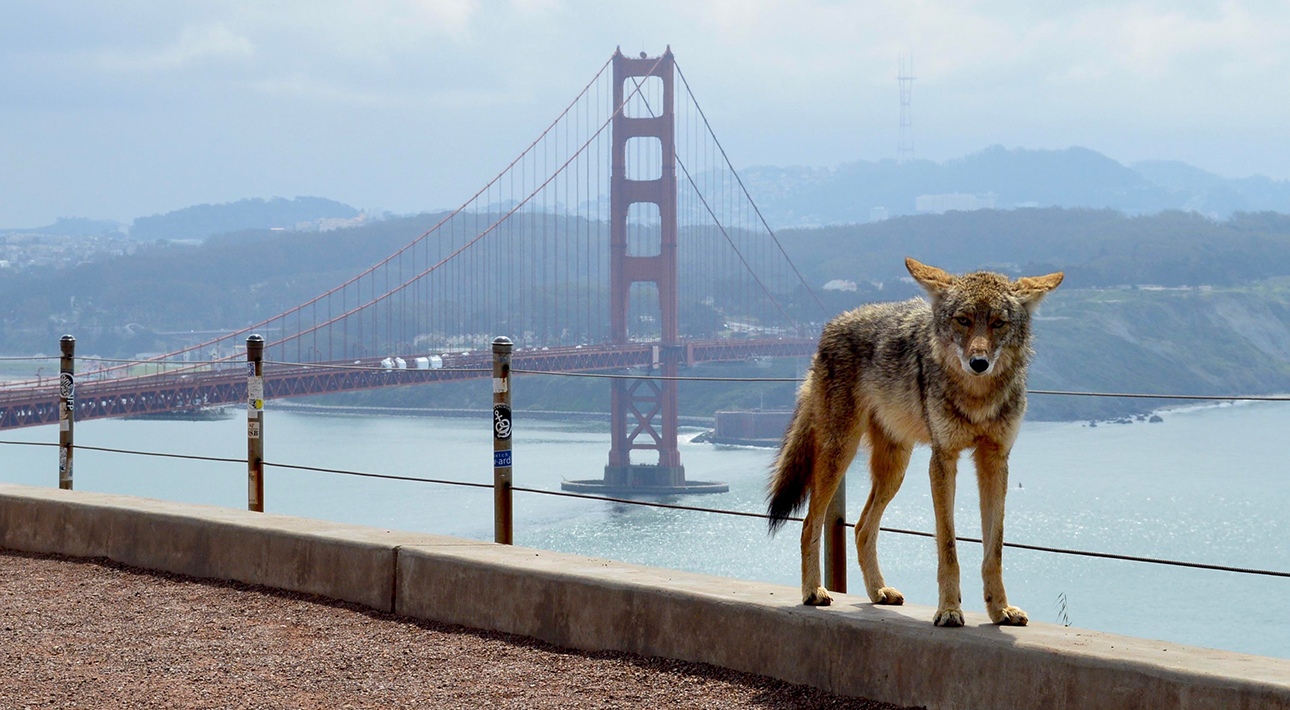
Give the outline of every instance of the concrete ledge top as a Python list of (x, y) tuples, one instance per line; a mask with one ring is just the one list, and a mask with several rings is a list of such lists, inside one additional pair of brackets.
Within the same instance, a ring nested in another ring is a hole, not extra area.
[(392, 547), (412, 544), (429, 547), (450, 546), (496, 546), (492, 543), (455, 537), (393, 530), (270, 513), (256, 513), (245, 510), (209, 505), (169, 501), (116, 494), (64, 490), (5, 483), (0, 483), (0, 498), (38, 502), (56, 502), (124, 511), (143, 512), (158, 516), (179, 519), (197, 519), (258, 530), (303, 536), (373, 544), (384, 544)]
[(931, 625), (934, 610), (925, 606), (879, 607), (860, 597), (835, 593), (832, 607), (803, 607), (794, 587), (660, 569), (596, 558), (449, 537), (127, 496), (0, 484), (0, 547), (83, 556), (103, 556), (143, 567), (305, 591), (423, 618), (521, 634), (587, 650), (612, 649), (712, 663), (876, 699), (941, 708), (1066, 708), (1081, 707), (1290, 708), (1290, 660), (1240, 654), (1035, 622), (1024, 628), (994, 626), (983, 613), (967, 613), (964, 628), (944, 629)]
[(1290, 660), (1202, 648), (1033, 621), (1025, 627), (995, 626), (984, 613), (966, 612), (964, 628), (939, 628), (930, 623), (936, 609), (923, 605), (882, 606), (871, 603), (867, 597), (834, 593), (831, 607), (812, 607), (801, 604), (798, 590), (794, 587), (635, 565), (611, 560), (480, 542), (477, 546), (434, 546), (432, 551), (412, 542), (403, 547), (402, 554), (430, 553), (437, 557), (458, 557), (464, 564), (501, 568), (623, 588), (662, 590), (681, 596), (699, 597), (723, 604), (754, 605), (797, 620), (887, 628), (915, 641), (959, 652), (1004, 646), (1020, 651), (1056, 654), (1093, 663), (1130, 664), (1163, 672), (1236, 679), (1282, 688), (1290, 697)]

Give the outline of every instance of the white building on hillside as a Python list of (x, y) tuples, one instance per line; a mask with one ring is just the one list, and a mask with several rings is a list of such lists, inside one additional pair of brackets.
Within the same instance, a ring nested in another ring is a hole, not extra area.
[(993, 192), (982, 195), (961, 193), (941, 194), (921, 195), (916, 197), (916, 211), (923, 212), (941, 214), (948, 211), (972, 211), (982, 209), (994, 209), (996, 196)]

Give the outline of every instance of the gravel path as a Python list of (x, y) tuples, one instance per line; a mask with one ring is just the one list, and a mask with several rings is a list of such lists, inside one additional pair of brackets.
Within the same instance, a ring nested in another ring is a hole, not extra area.
[(89, 708), (482, 708), (854, 708), (894, 710), (896, 706), (831, 695), (818, 690), (710, 666), (616, 653), (585, 653), (562, 649), (525, 638), (403, 618), (321, 598), (234, 583), (204, 581), (129, 568), (114, 563), (0, 552), (0, 708), (84, 707)]

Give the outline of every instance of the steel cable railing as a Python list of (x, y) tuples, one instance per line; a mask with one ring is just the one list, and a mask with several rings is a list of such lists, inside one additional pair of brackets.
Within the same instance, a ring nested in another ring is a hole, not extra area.
[[(1283, 578), (1290, 578), (1290, 571), (1283, 571), (1083, 550), (1010, 542), (1004, 542), (1003, 547), (1071, 556), (1134, 562), (1194, 569)], [(514, 486), (510, 490), (528, 494), (597, 501), (634, 506), (714, 514), (768, 520), (772, 517), (763, 513), (650, 501), (627, 498)], [(265, 467), (387, 480), (423, 483), (480, 489), (494, 489), (494, 484), (446, 479), (355, 471), (343, 469), (271, 462), (265, 461)], [(75, 445), (74, 449), (111, 453), (203, 461), (245, 464), (246, 459), (121, 449), (117, 448)], [(935, 533), (891, 527), (879, 527), (880, 532), (933, 539)], [(0, 445), (13, 445), (47, 447), (58, 447), (57, 443), (0, 440)], [(980, 538), (956, 536), (957, 541), (976, 544), (982, 543)], [(790, 516), (787, 520), (801, 522), (802, 517)], [(855, 528), (855, 523), (844, 523), (847, 528)]]

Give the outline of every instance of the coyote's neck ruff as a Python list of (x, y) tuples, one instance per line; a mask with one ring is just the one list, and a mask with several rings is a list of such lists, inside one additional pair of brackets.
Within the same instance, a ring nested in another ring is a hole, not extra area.
[(883, 510), (900, 487), (913, 445), (926, 444), (932, 447), (931, 473), (939, 555), (940, 604), (934, 621), (939, 625), (962, 625), (952, 512), (957, 461), (962, 450), (973, 449), (981, 492), (985, 553), (984, 571), (986, 608), (997, 623), (1025, 624), (1025, 613), (1007, 604), (1001, 577), (1003, 499), (1007, 486), (1007, 458), (1024, 415), (1026, 368), (1031, 354), (1031, 313), (1040, 300), (1063, 280), (1061, 273), (1012, 281), (999, 274), (981, 271), (957, 277), (907, 258), (906, 266), (915, 280), (927, 290), (931, 300), (869, 305), (840, 315), (827, 324), (775, 466), (769, 501), (772, 532), (810, 497), (802, 539), (803, 600), (808, 604), (827, 604), (831, 598), (819, 583), (818, 547), (825, 508), (863, 439), (869, 446), (873, 487), (857, 528), (857, 545), (866, 588), (873, 602), (900, 604), (904, 597), (883, 583), (876, 556), (876, 535)]

